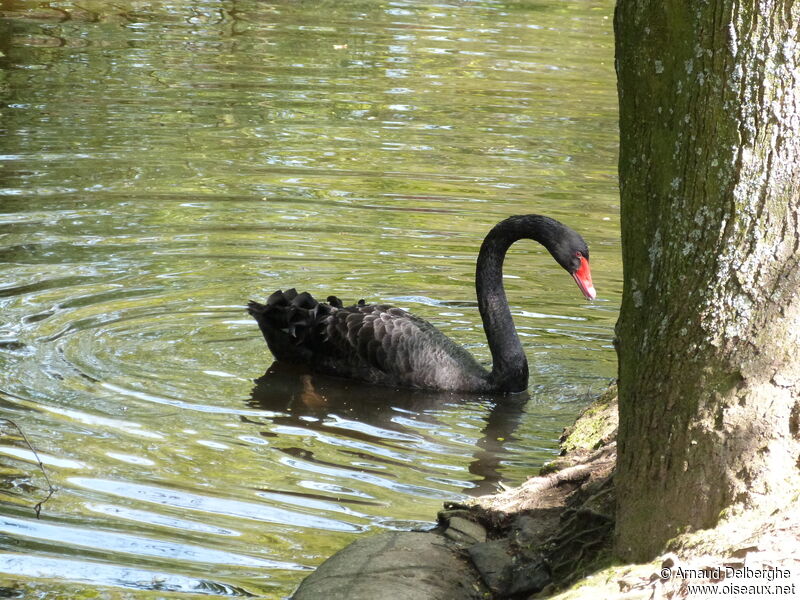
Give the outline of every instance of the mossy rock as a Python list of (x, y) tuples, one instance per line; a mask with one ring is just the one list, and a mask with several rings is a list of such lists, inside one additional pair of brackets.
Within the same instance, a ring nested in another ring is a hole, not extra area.
[(583, 410), (572, 427), (566, 428), (561, 438), (562, 454), (582, 453), (595, 451), (615, 438), (618, 425), (617, 400), (617, 383), (612, 383), (606, 391), (591, 404)]

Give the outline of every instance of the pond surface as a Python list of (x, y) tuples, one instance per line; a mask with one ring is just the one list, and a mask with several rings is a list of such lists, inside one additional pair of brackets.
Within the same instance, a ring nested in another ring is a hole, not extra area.
[[(0, 432), (0, 596), (23, 598), (197, 598), (223, 596), (286, 597), (314, 565), (359, 536), (382, 530), (427, 527), (442, 503), (520, 483), (554, 455), (561, 430), (616, 373), (612, 338), (621, 289), (616, 178), (616, 100), (612, 63), (611, 1), (584, 0), (411, 2), (343, 1), (2, 1), (0, 15), (0, 416), (17, 424), (34, 448), (55, 491), (35, 518), (34, 506), (48, 495), (48, 482), (18, 430), (4, 420)], [(515, 319), (532, 366), (528, 402), (454, 394), (426, 394), (367, 387), (276, 370), (257, 327), (244, 311), (246, 302), (292, 286), (326, 297), (394, 303), (427, 318), (487, 363), (490, 359), (473, 294), (474, 262), (482, 237), (496, 221), (519, 213), (544, 213), (567, 222), (589, 241), (598, 300), (587, 304), (568, 275), (535, 243), (520, 242), (508, 256), (505, 280)]]

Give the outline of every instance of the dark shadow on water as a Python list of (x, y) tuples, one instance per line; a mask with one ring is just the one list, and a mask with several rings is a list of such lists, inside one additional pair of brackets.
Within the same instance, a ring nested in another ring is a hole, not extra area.
[[(463, 492), (474, 496), (496, 492), (501, 478), (501, 461), (508, 456), (506, 445), (514, 440), (513, 435), (519, 424), (529, 394), (486, 396), (449, 392), (434, 392), (380, 387), (312, 373), (301, 367), (275, 362), (256, 382), (248, 402), (249, 406), (278, 413), (270, 419), (274, 424), (298, 427), (330, 433), (330, 428), (324, 424), (330, 415), (334, 415), (387, 432), (395, 432), (401, 442), (405, 435), (420, 436), (420, 429), (410, 429), (397, 420), (398, 415), (431, 426), (432, 437), (436, 434), (438, 424), (444, 429), (447, 425), (439, 423), (433, 410), (442, 406), (478, 402), (488, 408), (468, 471), (477, 478), (473, 487), (464, 488)], [(348, 436), (367, 441), (374, 440), (374, 433), (348, 429)], [(393, 440), (389, 435), (383, 442), (392, 446)], [(275, 436), (270, 431), (262, 435)]]

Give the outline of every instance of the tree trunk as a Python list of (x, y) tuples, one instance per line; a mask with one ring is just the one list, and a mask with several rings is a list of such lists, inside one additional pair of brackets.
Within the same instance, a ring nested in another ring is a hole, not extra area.
[(620, 414), (617, 481), (618, 501), (616, 549), (623, 558), (647, 560), (663, 549), (666, 541), (684, 531), (712, 527), (723, 515), (754, 508), (770, 509), (797, 500), (800, 483), (800, 106), (800, 4), (789, 0), (708, 0), (619, 0), (615, 16), (617, 67), (620, 108), (620, 174), (624, 292), (617, 332)]

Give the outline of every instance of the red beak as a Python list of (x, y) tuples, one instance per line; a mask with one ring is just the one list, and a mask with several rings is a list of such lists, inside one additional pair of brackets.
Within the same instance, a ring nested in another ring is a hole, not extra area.
[(588, 260), (584, 257), (580, 255), (580, 266), (572, 275), (579, 288), (587, 300), (593, 300), (596, 296), (596, 292), (592, 282), (591, 273)]

